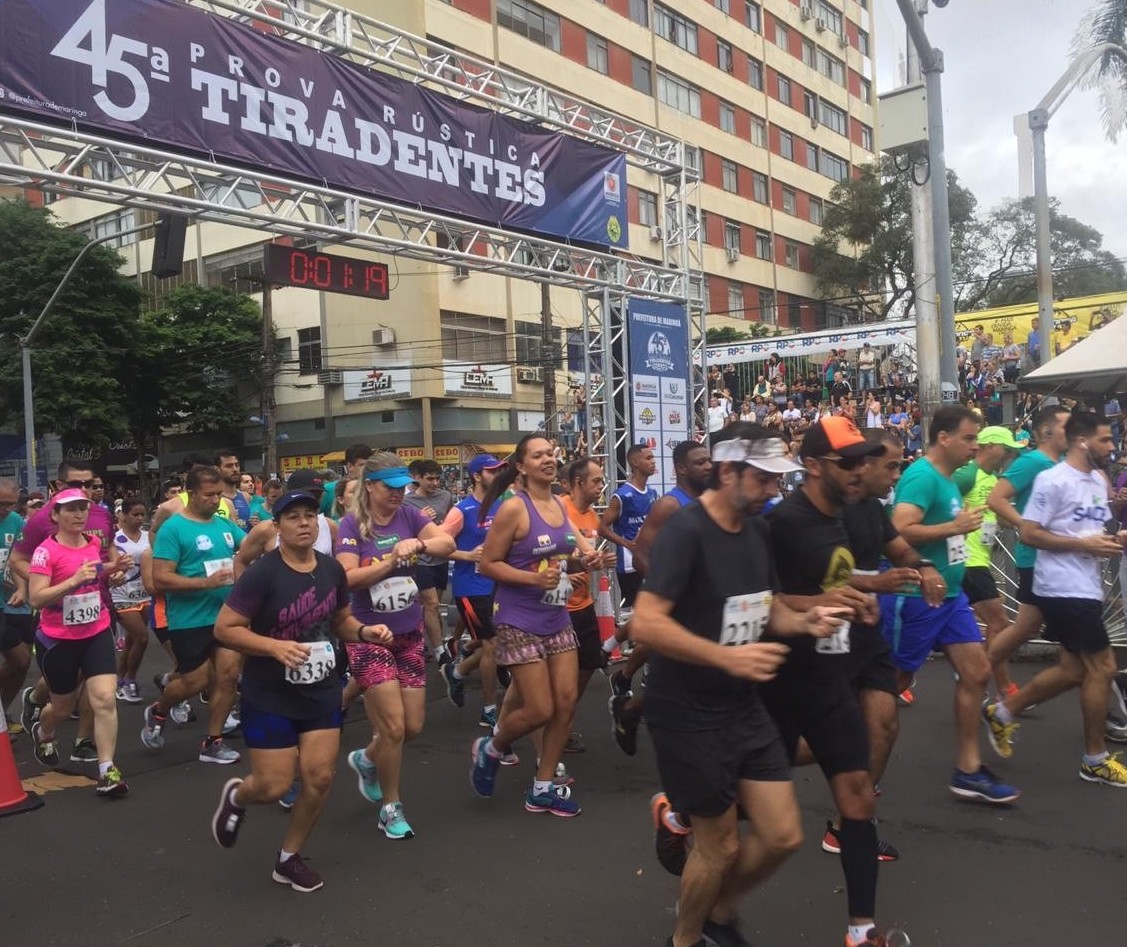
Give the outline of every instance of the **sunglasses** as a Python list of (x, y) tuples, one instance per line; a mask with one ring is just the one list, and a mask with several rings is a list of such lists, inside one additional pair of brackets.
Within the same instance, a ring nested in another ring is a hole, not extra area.
[(852, 471), (865, 465), (869, 459), (865, 456), (853, 457), (846, 458), (838, 457), (822, 456), (820, 459), (828, 461), (834, 464), (840, 469), (844, 471)]
[(87, 479), (85, 480), (70, 480), (66, 481), (66, 486), (73, 488), (79, 488), (88, 489), (93, 488), (97, 485), (95, 480), (91, 479)]

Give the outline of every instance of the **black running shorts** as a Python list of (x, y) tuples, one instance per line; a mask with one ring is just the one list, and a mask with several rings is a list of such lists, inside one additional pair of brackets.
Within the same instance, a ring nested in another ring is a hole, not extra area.
[(74, 693), (81, 680), (109, 674), (116, 674), (116, 658), (113, 635), (111, 629), (106, 629), (88, 638), (75, 640), (54, 638), (39, 633), (36, 639), (36, 661), (51, 693), (62, 696)]
[(496, 632), (493, 620), (494, 610), (494, 597), (489, 595), (455, 597), (455, 602), (467, 630), (474, 639), (481, 641), (489, 640), (495, 637)]
[(1053, 598), (1041, 596), (1037, 601), (1045, 622), (1045, 639), (1059, 643), (1064, 649), (1073, 654), (1096, 653), (1111, 647), (1103, 618), (1104, 603), (1096, 600), (1073, 598)]
[(21, 613), (0, 613), (0, 652), (7, 652), (23, 644), (29, 645), (33, 643), (37, 626), (36, 615)]
[(897, 686), (897, 669), (892, 660), (891, 650), (879, 627), (853, 624), (850, 633), (850, 653), (837, 657), (843, 664), (848, 682), (856, 694), (861, 690), (872, 690), (885, 692), (895, 696), (901, 691)]
[(996, 583), (989, 567), (978, 566), (965, 568), (962, 589), (971, 605), (1000, 597)]
[(1040, 607), (1040, 602), (1037, 596), (1033, 592), (1033, 567), (1021, 567), (1017, 569), (1018, 575), (1018, 585), (1016, 595), (1017, 601), (1021, 604), (1031, 605), (1036, 607)]
[(169, 639), (177, 665), (177, 671), (182, 675), (189, 674), (209, 661), (217, 645), (214, 637), (213, 626), (204, 626), (191, 628), (170, 630)]
[(608, 654), (603, 650), (597, 617), (593, 604), (578, 610), (569, 610), (569, 615), (578, 645), (578, 662), (580, 671), (593, 671), (605, 669), (608, 662)]

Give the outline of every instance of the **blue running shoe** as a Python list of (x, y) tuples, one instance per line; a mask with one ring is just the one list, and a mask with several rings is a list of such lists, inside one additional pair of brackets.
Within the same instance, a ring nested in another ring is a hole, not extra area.
[(403, 811), (402, 802), (394, 802), (383, 806), (380, 811), (378, 822), (380, 830), (390, 839), (395, 840), (409, 839), (414, 837), (413, 830), (406, 820)]
[(382, 789), (379, 783), (377, 768), (367, 758), (363, 748), (349, 753), (347, 757), (347, 762), (350, 768), (357, 774), (359, 792), (366, 800), (374, 804), (379, 804), (383, 797)]
[(958, 769), (954, 770), (949, 788), (952, 793), (962, 798), (979, 800), (994, 804), (1007, 804), (1015, 802), (1021, 795), (1021, 790), (1003, 783), (984, 764), (974, 773), (965, 773)]
[(484, 707), (480, 713), (478, 725), (488, 730), (492, 733), (497, 724), (497, 711), (495, 707), (491, 710), (486, 710)]
[(292, 810), (300, 793), (300, 780), (296, 777), (291, 786), (286, 792), (278, 801), (279, 806), (285, 810)]
[(481, 797), (491, 797), (494, 792), (496, 775), (502, 759), (489, 753), (486, 748), (490, 738), (486, 737), (480, 737), (473, 743), (473, 758), (474, 762), (470, 772), (470, 782), (475, 792)]
[(529, 789), (525, 802), (526, 811), (536, 813), (547, 812), (558, 817), (569, 818), (579, 815), (582, 811), (580, 807), (571, 797), (570, 788), (566, 786), (552, 786), (547, 793), (536, 794), (533, 788)]

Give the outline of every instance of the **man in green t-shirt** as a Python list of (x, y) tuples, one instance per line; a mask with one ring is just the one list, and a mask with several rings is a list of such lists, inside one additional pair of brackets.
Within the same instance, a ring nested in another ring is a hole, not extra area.
[(169, 681), (159, 700), (145, 708), (141, 742), (148, 749), (161, 749), (165, 743), (163, 732), (170, 708), (199, 694), (207, 686), (214, 670), (214, 682), (210, 690), (208, 731), (198, 757), (201, 762), (228, 764), (238, 762), (241, 756), (222, 741), (223, 726), (234, 703), (235, 687), (241, 664), (238, 654), (216, 646), (213, 627), (234, 581), (233, 558), (246, 534), (229, 518), (217, 516), (225, 486), (218, 468), (197, 465), (188, 472), (186, 480), (187, 503), (183, 511), (168, 518), (153, 542), (153, 580), (157, 590), (165, 593), (170, 643), (177, 662), (178, 678)]
[[(987, 645), (1010, 624), (996, 583), (991, 570), (991, 561), (997, 533), (997, 515), (987, 508), (983, 512), (982, 527), (966, 536), (967, 559), (962, 588), (979, 621), (984, 625)], [(979, 432), (975, 459), (957, 470), (953, 478), (963, 496), (965, 508), (983, 508), (998, 478), (998, 473), (1020, 448), (1010, 431), (1002, 426), (989, 426)], [(998, 694), (1006, 698), (1019, 689), (1009, 678), (1007, 667), (1004, 663), (994, 668), (995, 687)]]
[[(372, 456), (373, 450), (365, 444), (357, 443), (349, 446), (345, 451), (344, 456), (346, 471), (346, 476), (359, 477), (368, 459)], [(339, 481), (331, 481), (326, 483), (322, 494), (319, 512), (333, 519), (339, 519), (335, 509), (336, 491)]]
[(892, 521), (902, 538), (943, 575), (946, 599), (938, 606), (928, 605), (917, 588), (881, 597), (882, 630), (892, 649), (892, 658), (901, 675), (900, 687), (904, 687), (934, 649), (942, 649), (957, 674), (955, 709), (957, 749), (956, 764), (949, 787), (956, 796), (998, 804), (1014, 802), (1021, 791), (1003, 783), (982, 764), (979, 744), (978, 719), (990, 671), (980, 631), (965, 594), (961, 590), (967, 556), (966, 535), (981, 528), (984, 507), (963, 508), (963, 498), (951, 475), (969, 461), (975, 451), (979, 426), (977, 416), (964, 406), (952, 405), (938, 409), (929, 424), (927, 455), (910, 465), (898, 484)]
[[(1023, 453), (1002, 473), (987, 500), (990, 510), (995, 513), (1000, 524), (1020, 530), (1023, 513), (1037, 475), (1053, 467), (1068, 448), (1064, 425), (1071, 413), (1062, 404), (1041, 408), (1033, 417), (1032, 426), (1038, 449)], [(1037, 551), (1019, 541), (1015, 544), (1014, 559), (1018, 575), (1017, 598), (1019, 606), (1014, 623), (989, 642), (988, 657), (994, 668), (1005, 664), (1021, 645), (1035, 637), (1041, 629), (1043, 617), (1032, 591), (1033, 569)]]

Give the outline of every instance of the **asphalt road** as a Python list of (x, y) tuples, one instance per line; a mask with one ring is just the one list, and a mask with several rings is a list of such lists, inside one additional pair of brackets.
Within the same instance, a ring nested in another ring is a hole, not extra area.
[[(647, 801), (656, 789), (652, 753), (644, 735), (636, 758), (624, 757), (610, 738), (605, 708), (606, 684), (597, 676), (578, 714), (588, 751), (566, 757), (584, 813), (572, 821), (525, 813), (521, 798), (531, 774), (531, 749), (517, 747), (530, 761), (501, 773), (493, 800), (474, 797), (467, 780), (470, 741), (477, 735), (475, 691), (458, 711), (433, 677), (425, 733), (408, 749), (404, 785), (406, 812), (418, 835), (410, 841), (390, 842), (377, 829), (375, 808), (361, 799), (342, 753), (364, 743), (366, 726), (355, 713), (346, 727), (337, 779), (327, 809), (306, 851), (326, 880), (323, 890), (303, 896), (269, 879), (287, 816), (277, 807), (252, 809), (235, 850), (221, 850), (210, 837), (209, 822), (221, 783), (245, 769), (201, 764), (195, 758), (200, 723), (170, 733), (167, 748), (154, 756), (139, 745), (140, 707), (122, 706), (119, 761), (133, 792), (123, 801), (99, 800), (91, 787), (53, 791), (40, 811), (0, 820), (0, 943), (36, 947), (128, 944), (168, 947), (334, 947), (355, 944), (408, 944), (414, 947), (514, 947), (568, 945), (662, 945), (670, 932), (677, 887), (654, 859)], [(1123, 903), (1127, 793), (1079, 781), (1080, 722), (1074, 695), (1035, 711), (1023, 728), (1016, 756), (996, 769), (1026, 792), (1016, 808), (998, 809), (957, 801), (946, 790), (951, 763), (951, 675), (943, 661), (922, 669), (915, 707), (902, 711), (902, 736), (883, 787), (881, 833), (903, 850), (902, 860), (882, 869), (878, 912), (883, 923), (902, 922), (916, 947), (1027, 947), (1118, 943), (1124, 927), (1114, 905)], [(807, 838), (804, 848), (744, 904), (744, 924), (757, 947), (842, 943), (845, 906), (839, 862), (818, 847), (830, 800), (818, 770), (797, 772)], [(22, 778), (40, 773), (24, 735), (14, 745)], [(1021, 665), (1016, 676), (1024, 680), (1036, 667)], [(165, 659), (151, 648), (153, 671)]]

